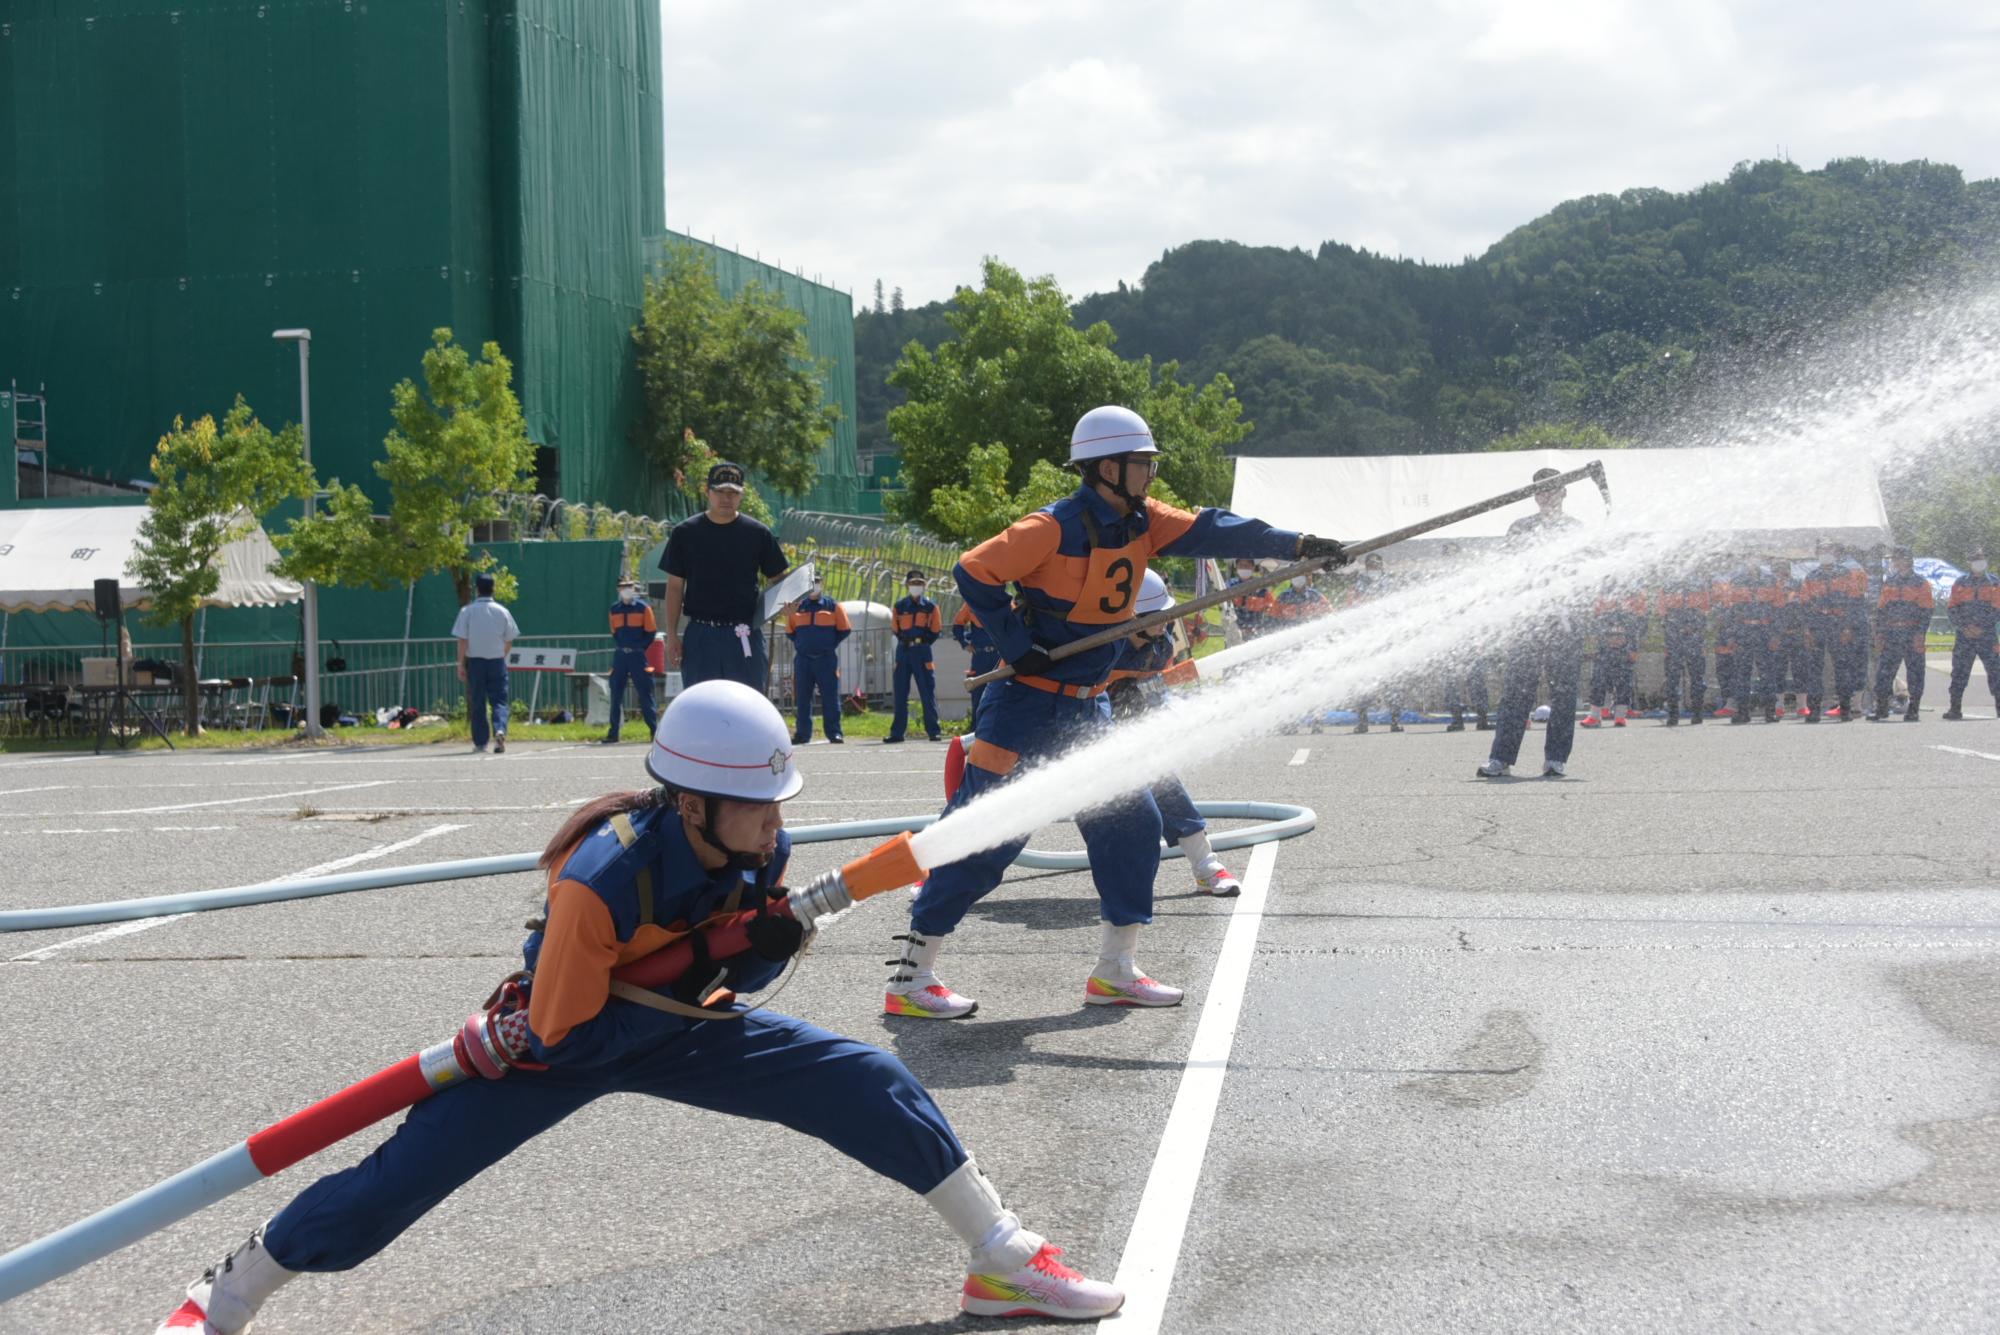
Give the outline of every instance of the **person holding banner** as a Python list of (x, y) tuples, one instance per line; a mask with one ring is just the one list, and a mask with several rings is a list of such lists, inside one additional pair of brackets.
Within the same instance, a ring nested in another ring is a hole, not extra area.
[[(767, 689), (768, 657), (760, 631), (760, 577), (774, 580), (785, 574), (790, 564), (771, 529), (740, 512), (745, 474), (739, 465), (724, 461), (711, 467), (706, 485), (707, 509), (673, 527), (660, 566), (667, 577), (665, 629), (668, 665), (681, 669), (682, 689), (711, 679), (737, 680), (763, 693)], [(684, 638), (680, 627), (683, 612), (688, 620)]]

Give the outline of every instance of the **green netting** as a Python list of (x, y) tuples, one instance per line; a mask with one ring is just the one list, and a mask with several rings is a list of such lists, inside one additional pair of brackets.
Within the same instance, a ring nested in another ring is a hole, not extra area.
[[(833, 363), (826, 398), (839, 406), (842, 415), (832, 437), (816, 459), (817, 483), (804, 497), (782, 497), (783, 508), (853, 514), (861, 486), (856, 439), (856, 402), (853, 306), (851, 295), (693, 237), (670, 231), (647, 242), (647, 254), (657, 264), (669, 244), (694, 245), (712, 259), (723, 296), (731, 297), (753, 281), (772, 291), (805, 316), (808, 341), (815, 355)], [(759, 484), (770, 495), (768, 483)]]
[(514, 361), (531, 435), (558, 448), (567, 496), (633, 508), (633, 478), (645, 479), (627, 435), (635, 390), (628, 330), (639, 314), (643, 242), (661, 220), (659, 17), (652, 0), (265, 0), (101, 0), (86, 11), (63, 0), (9, 0), (0, 38), (0, 376), (48, 385), (54, 464), (143, 478), (153, 445), (175, 415), (221, 414), (239, 391), (271, 422), (298, 415), (296, 352), (269, 337), (281, 325), (312, 328), (314, 455), (323, 473), (378, 489), (371, 467), (388, 428), (391, 385), (415, 374), (431, 328), (448, 324), (468, 346), (496, 338)]

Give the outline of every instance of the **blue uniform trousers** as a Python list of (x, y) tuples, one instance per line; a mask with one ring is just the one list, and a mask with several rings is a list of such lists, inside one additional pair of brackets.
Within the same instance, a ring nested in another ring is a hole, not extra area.
[[(991, 671), (1001, 663), (1000, 656), (997, 649), (975, 649), (971, 655), (970, 670), (972, 676), (978, 676)], [(977, 719), (980, 701), (988, 687), (980, 686), (970, 689), (970, 716)]]
[(507, 731), (509, 716), (509, 679), (505, 658), (466, 658), (466, 685), (469, 719), (474, 746), (485, 748), (489, 741), (488, 709), (491, 713), (490, 733), (504, 737)]
[(1908, 694), (1913, 705), (1920, 700), (1924, 691), (1926, 667), (1923, 632), (1919, 630), (1892, 630), (1878, 636), (1877, 652), (1878, 656), (1874, 686), (1877, 710), (1885, 708), (1889, 702), (1898, 665), (1904, 666)]
[(892, 683), (894, 709), (889, 736), (893, 739), (902, 739), (907, 731), (910, 687), (914, 681), (920, 697), (926, 734), (934, 739), (940, 735), (935, 695), (935, 676), (933, 656), (929, 645), (917, 646), (899, 646), (896, 651)]
[(732, 628), (704, 622), (690, 621), (682, 638), (683, 656), (680, 670), (683, 689), (703, 681), (718, 679), (738, 681), (762, 693), (767, 691), (768, 665), (764, 640), (756, 627), (752, 627), (748, 639), (750, 653), (746, 657), (743, 644)]
[[(1103, 920), (1119, 925), (1151, 922), (1154, 878), (1158, 868), (1161, 814), (1151, 793), (1143, 789), (1077, 815), (1076, 822), (1087, 848)], [(979, 742), (1018, 754), (1023, 765), (1097, 738), (1110, 721), (1110, 706), (1105, 696), (1083, 699), (1062, 696), (1003, 679), (986, 690), (976, 722)], [(1025, 836), (931, 871), (912, 908), (912, 929), (927, 937), (951, 932), (975, 903), (998, 886), (1006, 870), (1027, 843)], [(975, 747), (963, 781), (945, 809), (952, 812), (1004, 784), (1006, 777), (979, 764), (980, 747)]]
[(1160, 813), (1163, 834), (1168, 843), (1177, 844), (1183, 839), (1206, 830), (1205, 820), (1199, 815), (1191, 798), (1178, 776), (1170, 774), (1152, 785), (1151, 793)]
[[(894, 1055), (790, 1017), (759, 1011), (739, 1021), (704, 1022), (635, 1056), (605, 1066), (513, 1072), (500, 1081), (475, 1080), (443, 1090), (415, 1106), (390, 1138), (358, 1164), (320, 1179), (295, 1198), (268, 1226), (263, 1242), (275, 1260), (292, 1271), (336, 1271), (352, 1268), (377, 1253), (453, 1190), (598, 1097), (615, 1092), (644, 1093), (721, 1113), (778, 1123), (816, 1138), (917, 1193), (929, 1192), (968, 1158), (935, 1101)], [(659, 1147), (604, 1145), (600, 1163), (648, 1164)], [(728, 1196), (731, 1178), (725, 1164), (713, 1186)]]
[(1955, 633), (1949, 687), (1949, 698), (1955, 705), (1960, 701), (1969, 683), (1972, 667), (1975, 659), (1984, 666), (1989, 688), (1993, 692), (1996, 704), (2000, 704), (2000, 647), (1996, 647), (1996, 637), (1994, 631), (1970, 632), (1961, 629)]
[(1457, 660), (1449, 662), (1446, 669), (1447, 708), (1455, 714), (1461, 714), (1469, 709), (1483, 716), (1488, 710), (1489, 690), (1486, 662), (1484, 654), (1473, 654), (1463, 663)]
[(1626, 645), (1608, 646), (1600, 644), (1594, 655), (1587, 699), (1589, 704), (1600, 707), (1607, 702), (1629, 708), (1634, 705), (1635, 666), (1632, 652)]
[(818, 692), (825, 735), (830, 739), (842, 737), (842, 709), (839, 686), (839, 665), (837, 652), (830, 652), (815, 654), (796, 654), (794, 662), (794, 689), (797, 706), (793, 737), (795, 742), (809, 741), (812, 735), (812, 707), (814, 692)]
[(1509, 766), (1517, 761), (1529, 718), (1545, 677), (1549, 684), (1550, 717), (1545, 738), (1545, 761), (1567, 762), (1574, 740), (1578, 683), (1581, 672), (1582, 645), (1576, 634), (1549, 627), (1526, 636), (1509, 648), (1491, 756)]
[(615, 649), (609, 683), (610, 709), (609, 737), (614, 740), (619, 736), (624, 715), (623, 698), (628, 682), (635, 688), (638, 704), (650, 736), (657, 730), (657, 711), (654, 698), (655, 690), (652, 677), (648, 674), (643, 649)]
[(1774, 633), (1770, 626), (1753, 624), (1743, 627), (1737, 637), (1732, 666), (1732, 680), (1725, 688), (1726, 695), (1734, 700), (1738, 711), (1774, 701), (1782, 687), (1778, 677), (1778, 655), (1772, 644)]
[(1677, 625), (1671, 620), (1664, 626), (1665, 666), (1664, 699), (1669, 709), (1678, 711), (1681, 700), (1687, 700), (1689, 712), (1698, 714), (1702, 711), (1707, 685), (1705, 678), (1704, 626), (1700, 623)]
[(1810, 662), (1808, 651), (1808, 639), (1803, 629), (1788, 629), (1780, 632), (1775, 664), (1778, 691), (1799, 694), (1806, 692)]

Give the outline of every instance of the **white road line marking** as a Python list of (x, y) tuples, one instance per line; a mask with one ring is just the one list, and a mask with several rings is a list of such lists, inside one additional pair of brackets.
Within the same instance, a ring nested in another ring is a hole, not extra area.
[(65, 790), (72, 785), (53, 785), (47, 786), (26, 788), (11, 790), (0, 790), (0, 797), (40, 792)]
[(1183, 1074), (1114, 1282), (1127, 1293), (1124, 1308), (1098, 1329), (1123, 1335), (1153, 1335), (1161, 1326), (1222, 1089), (1276, 857), (1277, 843), (1258, 844), (1242, 880), (1242, 893), (1231, 916)]
[(317, 796), (328, 793), (387, 785), (399, 781), (391, 780), (360, 782), (270, 794), (256, 794), (227, 799), (139, 808), (117, 809), (94, 813), (100, 815), (136, 814), (152, 814), (295, 797)]
[(1311, 749), (1303, 747), (1295, 751), (1288, 763), (1291, 766), (1301, 766), (1305, 764)]
[[(114, 939), (162, 925), (193, 915), (188, 912), (124, 922), (75, 938), (12, 957), (12, 962), (39, 962), (65, 950)], [(438, 826), (407, 839), (367, 850), (303, 869), (275, 879), (284, 880), (300, 880), (337, 871), (401, 851), (440, 835), (468, 827), (448, 824)]]
[(1944, 752), (1971, 757), (1996, 761), (2000, 761), (2000, 754), (1996, 754), (1945, 745), (1934, 745), (1930, 748)]

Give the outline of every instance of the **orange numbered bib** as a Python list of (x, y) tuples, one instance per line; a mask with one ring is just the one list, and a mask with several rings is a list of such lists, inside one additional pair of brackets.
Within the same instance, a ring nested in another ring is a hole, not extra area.
[(1141, 540), (1116, 549), (1093, 548), (1090, 553), (1081, 591), (1067, 619), (1077, 624), (1112, 625), (1131, 619), (1142, 581), (1148, 566), (1149, 548)]

